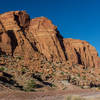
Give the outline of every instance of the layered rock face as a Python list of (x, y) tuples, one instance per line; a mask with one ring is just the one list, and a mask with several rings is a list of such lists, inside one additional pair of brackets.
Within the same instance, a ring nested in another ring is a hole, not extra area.
[(1, 39), (0, 44), (0, 51), (5, 53), (6, 54), (15, 56), (16, 55), (20, 55), (22, 56), (27, 54), (28, 55), (33, 55), (34, 53), (34, 51), (32, 47), (31, 46), (31, 45), (25, 36), (25, 31), (24, 31), (29, 25), (30, 20), (28, 14), (26, 12), (22, 11), (16, 11), (14, 12), (8, 12), (0, 15), (0, 41)]
[(6, 33), (1, 22), (0, 23), (0, 55), (2, 51), (3, 55), (4, 53), (11, 54), (11, 40), (7, 34)]
[(74, 64), (78, 64), (76, 63), (89, 67), (87, 66), (95, 67), (96, 66), (97, 68), (98, 64), (97, 62), (98, 58), (98, 54), (95, 48), (87, 42), (85, 41), (78, 40), (72, 39), (64, 39), (64, 43), (68, 59), (68, 60)]
[(62, 48), (62, 45), (60, 43), (63, 41), (59, 41), (59, 37), (56, 36), (59, 35), (60, 35), (57, 30), (57, 27), (53, 25), (51, 21), (44, 17), (39, 17), (41, 18), (36, 18), (31, 20), (30, 23), (29, 29), (29, 33), (27, 33), (27, 37), (30, 41), (32, 44), (33, 45), (37, 48), (39, 52), (41, 52), (44, 56), (45, 54), (45, 56), (48, 60), (59, 61), (66, 60), (66, 55), (64, 55), (64, 52)]
[(51, 21), (44, 17), (40, 17), (30, 20), (29, 15), (24, 11), (14, 11), (16, 12), (11, 12), (5, 13), (0, 15), (0, 54), (4, 53), (5, 54), (14, 56), (18, 55), (27, 57), (28, 56), (34, 57), (39, 59), (39, 56), (45, 57), (47, 60), (55, 62), (59, 61), (64, 62), (68, 61), (73, 64), (80, 64), (85, 66), (98, 67), (99, 65), (98, 55), (96, 49), (88, 43), (84, 41), (72, 39), (63, 39), (63, 37), (62, 37), (57, 29), (57, 27), (53, 25)]

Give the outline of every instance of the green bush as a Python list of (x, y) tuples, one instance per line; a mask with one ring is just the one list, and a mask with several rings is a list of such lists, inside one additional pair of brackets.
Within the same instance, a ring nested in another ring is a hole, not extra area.
[(16, 59), (21, 60), (23, 59), (23, 56), (17, 56)]
[(64, 75), (64, 72), (61, 72), (61, 75)]
[(28, 68), (27, 68), (23, 66), (21, 69), (21, 73), (24, 74), (27, 72), (28, 72)]
[(84, 100), (86, 99), (79, 97), (81, 96), (68, 96), (67, 95), (66, 100)]
[(36, 91), (33, 89), (35, 89), (37, 85), (36, 84), (34, 80), (29, 80), (25, 88), (23, 89), (26, 91)]
[(83, 76), (83, 80), (86, 80), (86, 76)]
[(54, 84), (52, 84), (51, 87), (56, 87), (56, 85)]
[(2, 72), (6, 69), (4, 67), (0, 67), (0, 71)]
[(78, 73), (77, 76), (80, 77), (80, 73)]

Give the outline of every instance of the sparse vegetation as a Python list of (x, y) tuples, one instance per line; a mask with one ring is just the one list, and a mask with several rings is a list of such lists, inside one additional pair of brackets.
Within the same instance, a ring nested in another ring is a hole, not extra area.
[(82, 80), (86, 80), (86, 76), (81, 77), (84, 79)]
[(80, 73), (78, 73), (77, 76), (80, 77)]
[[(83, 88), (85, 87), (81, 85), (83, 84), (84, 85), (83, 83), (89, 84), (89, 81), (87, 79), (88, 74), (90, 75), (92, 74), (83, 70), (82, 71), (82, 72), (76, 70), (81, 70), (80, 69), (80, 68), (75, 66), (75, 67), (74, 66), (72, 70), (71, 68), (72, 66), (65, 67), (61, 67), (61, 64), (63, 63), (56, 62), (58, 63), (52, 62), (47, 63), (49, 62), (47, 61), (42, 59), (41, 63), (38, 67), (38, 69), (35, 69), (35, 66), (31, 71), (31, 73), (28, 66), (29, 65), (25, 65), (24, 60), (22, 56), (13, 57), (9, 56), (7, 59), (7, 57), (3, 57), (3, 59), (0, 59), (1, 67), (0, 65), (0, 70), (1, 72), (5, 72), (11, 74), (13, 76), (13, 80), (14, 80), (22, 86), (24, 91), (31, 91), (38, 90), (38, 86), (40, 85), (44, 85), (44, 88), (47, 84), (50, 88), (54, 88), (56, 87), (60, 88), (56, 85), (58, 84), (52, 84), (55, 83), (57, 80), (62, 79), (67, 79), (69, 83), (72, 83), (74, 85), (81, 86)], [(74, 68), (76, 71), (76, 73), (74, 72)], [(97, 77), (95, 76), (91, 75), (93, 76), (91, 77)], [(35, 83), (39, 83), (39, 85), (38, 85)], [(62, 90), (66, 89), (62, 87), (63, 88)], [(63, 65), (65, 66), (64, 63)], [(47, 69), (45, 70), (42, 69)], [(41, 86), (40, 87), (42, 90)], [(32, 61), (33, 63), (33, 60)], [(45, 65), (46, 64), (48, 65)]]
[(54, 84), (52, 84), (51, 87), (58, 87)]
[(22, 74), (24, 74), (29, 70), (25, 67), (22, 67), (21, 70)]
[(68, 96), (67, 95), (66, 100), (87, 100), (79, 96)]
[(62, 70), (61, 75), (64, 75), (64, 72)]
[(4, 67), (0, 67), (0, 72), (2, 72), (6, 69)]
[(21, 60), (23, 59), (23, 56), (17, 56), (16, 59)]
[(68, 88), (66, 87), (65, 87), (61, 90), (66, 90)]
[(25, 88), (23, 89), (26, 91), (35, 91), (36, 86), (36, 82), (33, 80), (29, 80)]

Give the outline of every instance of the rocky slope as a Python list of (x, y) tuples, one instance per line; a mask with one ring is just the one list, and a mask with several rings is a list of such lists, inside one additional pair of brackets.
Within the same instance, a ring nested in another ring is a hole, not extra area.
[[(54, 26), (50, 20), (44, 17), (39, 17), (34, 19), (30, 19), (29, 15), (24, 11), (11, 11), (13, 12), (9, 12), (2, 14), (0, 14), (0, 55), (1, 55), (0, 59), (0, 63), (1, 67), (9, 69), (10, 68), (14, 68), (19, 71), (17, 72), (15, 70), (14, 73), (16, 74), (12, 74), (11, 70), (9, 71), (4, 71), (13, 75), (14, 75), (15, 79), (22, 85), (24, 84), (20, 78), (18, 79), (18, 72), (20, 72), (23, 70), (18, 70), (25, 67), (24, 72), (28, 68), (30, 75), (33, 75), (35, 79), (38, 72), (40, 78), (40, 73), (42, 73), (41, 77), (43, 82), (43, 80), (47, 80), (46, 81), (49, 79), (56, 80), (55, 82), (57, 83), (57, 79), (58, 80), (69, 79), (69, 82), (79, 85), (83, 85), (84, 83), (88, 85), (93, 81), (94, 83), (92, 84), (99, 84), (99, 75), (100, 73), (99, 69), (100, 63), (100, 59), (97, 52), (95, 48), (88, 43), (89, 42), (79, 40), (71, 39), (64, 39), (60, 34), (56, 26)], [(73, 83), (71, 76), (75, 75), (75, 79)], [(85, 75), (86, 82), (83, 82), (82, 78)], [(94, 76), (92, 78), (91, 75), (94, 72)], [(81, 76), (79, 77), (81, 78), (77, 79), (77, 75)], [(94, 79), (96, 75), (98, 78), (97, 77), (98, 80)], [(84, 73), (86, 74), (82, 74), (83, 73)], [(79, 81), (81, 80), (82, 82)], [(48, 81), (51, 82), (53, 81)]]

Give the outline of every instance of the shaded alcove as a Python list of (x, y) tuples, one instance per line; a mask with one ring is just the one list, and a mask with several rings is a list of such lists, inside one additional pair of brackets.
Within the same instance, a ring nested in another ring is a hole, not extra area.
[(14, 52), (14, 51), (16, 47), (17, 46), (18, 46), (17, 38), (16, 37), (13, 31), (14, 30), (8, 30), (7, 33), (10, 39), (11, 39), (11, 43), (12, 53), (12, 57)]

